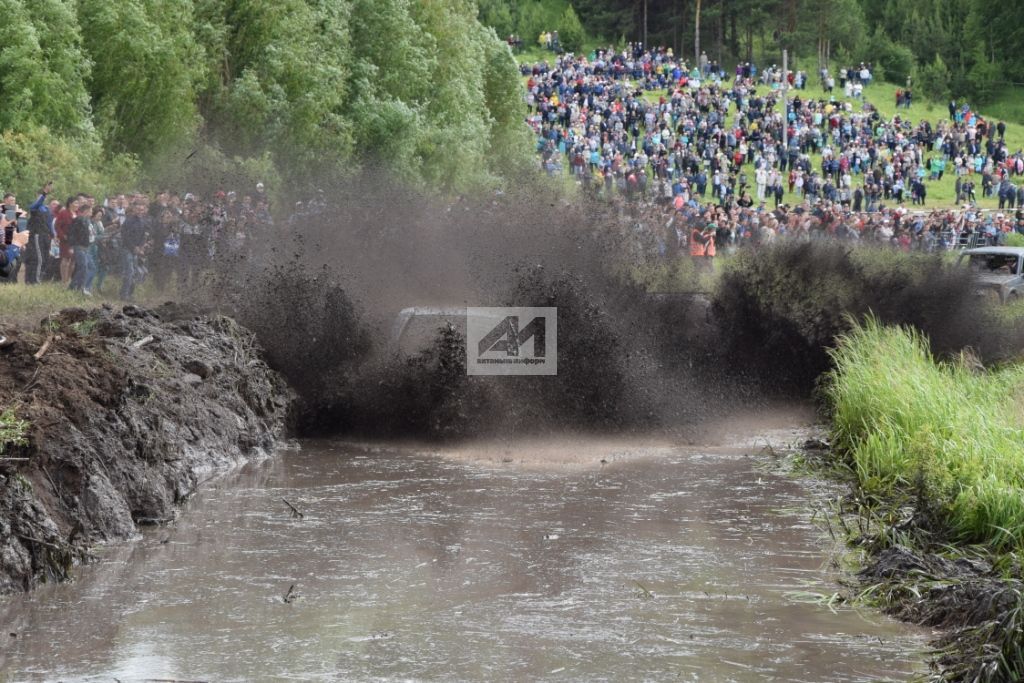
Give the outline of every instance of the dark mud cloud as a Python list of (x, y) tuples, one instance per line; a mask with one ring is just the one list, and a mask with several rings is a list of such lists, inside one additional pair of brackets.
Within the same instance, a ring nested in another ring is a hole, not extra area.
[[(230, 264), (213, 295), (258, 334), (272, 364), (284, 373), (301, 396), (300, 427), (308, 431), (441, 437), (571, 430), (619, 432), (631, 430), (688, 429), (705, 418), (772, 397), (807, 398), (816, 377), (828, 366), (827, 349), (852, 316), (873, 312), (885, 321), (914, 324), (929, 333), (940, 352), (971, 346), (990, 359), (1012, 345), (981, 311), (967, 277), (936, 258), (903, 256), (894, 252), (855, 252), (839, 243), (795, 243), (743, 254), (721, 281), (710, 313), (707, 301), (692, 295), (650, 295), (629, 278), (634, 251), (633, 219), (620, 209), (595, 202), (571, 202), (543, 188), (443, 201), (369, 173), (327, 194), (327, 210), (280, 227), (280, 241), (261, 245), (250, 258)], [(457, 308), (468, 306), (553, 306), (559, 309), (558, 377), (470, 377), (466, 375), (464, 329), (457, 320), (424, 319), (429, 331), (420, 347), (396, 352), (390, 335), (399, 311), (413, 306)]]
[[(616, 209), (589, 203), (570, 203), (546, 191), (488, 195), (445, 203), (368, 174), (329, 194), (326, 212), (301, 218), (282, 230), (282, 244), (264, 245), (252, 257), (226, 265), (213, 295), (258, 334), (272, 364), (286, 375), (303, 399), (300, 425), (309, 430), (440, 436), (555, 430), (619, 431), (677, 424), (708, 412), (705, 387), (698, 386), (689, 346), (664, 343), (667, 337), (678, 342), (691, 334), (688, 317), (704, 318), (689, 302), (653, 299), (627, 277), (628, 234)], [(464, 328), (440, 318), (419, 323), (433, 325), (422, 347), (395, 352), (391, 331), (399, 311), (413, 306), (456, 308), (470, 306), (553, 306), (558, 308), (559, 374), (555, 377), (468, 377), (465, 371)]]
[(994, 307), (977, 296), (969, 271), (959, 267), (945, 255), (912, 253), (908, 254), (881, 247), (858, 246), (832, 241), (786, 242), (754, 252), (743, 252), (717, 285), (712, 311), (720, 330), (725, 360), (737, 367), (745, 367), (767, 385), (796, 394), (808, 392), (816, 380), (829, 366), (828, 350), (836, 336), (849, 329), (851, 320), (872, 314), (884, 323), (910, 325), (922, 330), (930, 340), (934, 354), (947, 357), (968, 348), (984, 362), (996, 362), (1018, 354), (1024, 341), (1020, 325), (1000, 317)]

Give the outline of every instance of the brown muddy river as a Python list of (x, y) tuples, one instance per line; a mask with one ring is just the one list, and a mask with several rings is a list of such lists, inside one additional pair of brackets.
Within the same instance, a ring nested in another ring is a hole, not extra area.
[[(802, 593), (832, 594), (837, 588), (826, 548), (829, 539), (810, 518), (827, 493), (827, 486), (774, 471), (771, 457), (752, 445), (712, 448), (575, 444), (460, 449), (440, 456), (411, 448), (370, 446), (338, 442), (304, 442), (301, 447), (217, 480), (192, 501), (173, 526), (147, 532), (138, 543), (103, 548), (98, 562), (78, 570), (74, 584), (44, 587), (31, 595), (0, 600), (0, 680), (119, 680), (172, 679), (196, 681), (331, 680), (606, 681), (900, 681), (923, 669), (926, 634), (871, 612), (808, 603)], [(281, 599), (293, 584), (299, 597), (288, 604)], [(297, 506), (305, 518), (294, 518), (282, 498)]]

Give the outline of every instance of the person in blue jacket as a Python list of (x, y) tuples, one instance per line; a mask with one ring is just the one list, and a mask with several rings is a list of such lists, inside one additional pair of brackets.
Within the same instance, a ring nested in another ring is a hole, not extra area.
[(47, 261), (50, 257), (50, 246), (54, 236), (53, 227), (53, 218), (46, 200), (52, 189), (52, 181), (40, 189), (40, 194), (36, 201), (29, 207), (29, 237), (24, 254), (23, 267), (25, 271), (25, 284), (37, 284), (42, 281), (47, 270)]

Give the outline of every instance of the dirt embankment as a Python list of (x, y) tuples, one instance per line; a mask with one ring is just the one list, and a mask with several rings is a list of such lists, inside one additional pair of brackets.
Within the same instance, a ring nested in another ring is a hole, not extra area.
[(27, 445), (7, 448), (0, 461), (0, 594), (32, 588), (38, 581), (64, 578), (73, 563), (87, 558), (90, 544), (131, 537), (141, 525), (172, 519), (175, 508), (211, 473), (271, 449), (283, 433), (292, 397), (283, 380), (262, 361), (253, 335), (226, 317), (205, 315), (177, 305), (168, 304), (149, 312), (132, 306), (91, 310), (69, 309), (44, 321), (39, 331), (4, 330), (15, 344), (0, 351), (0, 407), (13, 406), (18, 417), (28, 421)]

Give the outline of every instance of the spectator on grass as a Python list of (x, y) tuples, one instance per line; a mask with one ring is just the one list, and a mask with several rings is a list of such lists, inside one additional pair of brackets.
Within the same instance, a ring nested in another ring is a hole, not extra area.
[(77, 204), (77, 211), (68, 229), (66, 241), (72, 255), (73, 263), (69, 289), (81, 292), (87, 296), (92, 296), (86, 286), (91, 271), (90, 258), (91, 227), (90, 222), (90, 210), (87, 201), (82, 201)]
[(122, 283), (120, 291), (120, 298), (125, 301), (131, 301), (140, 275), (140, 261), (145, 254), (149, 241), (149, 228), (147, 212), (148, 208), (146, 202), (136, 197), (130, 208), (130, 213), (121, 227), (121, 241), (120, 256)]

